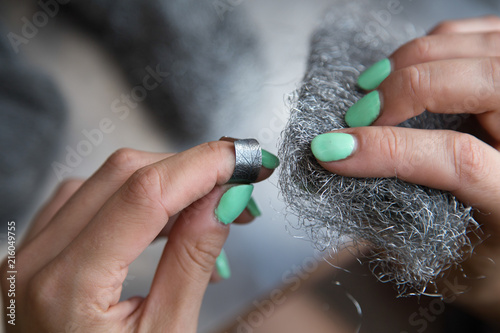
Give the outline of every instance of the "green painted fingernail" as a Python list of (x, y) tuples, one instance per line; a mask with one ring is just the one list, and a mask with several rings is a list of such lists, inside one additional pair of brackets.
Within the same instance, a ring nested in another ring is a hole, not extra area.
[(262, 215), (262, 214), (257, 204), (253, 198), (251, 198), (246, 208), (247, 208), (250, 213), (253, 217), (258, 217)]
[(224, 250), (225, 249), (222, 249), (220, 254), (217, 258), (215, 263), (217, 271), (218, 274), (221, 278), (226, 279), (230, 278), (231, 274), (231, 272), (229, 262), (226, 254)]
[(247, 206), (250, 200), (253, 191), (254, 185), (240, 185), (232, 187), (223, 194), (217, 207), (215, 210), (215, 214), (218, 220), (224, 224), (229, 224), (233, 222), (244, 210)]
[(262, 150), (262, 166), (269, 169), (274, 169), (278, 167), (280, 163), (278, 158), (273, 154), (263, 149)]
[(368, 94), (362, 98), (356, 103), (349, 108), (345, 115), (345, 121), (350, 127), (354, 127), (369, 126), (376, 120), (380, 113), (380, 109), (381, 105), (380, 100), (380, 96), (378, 91), (373, 91)]
[(346, 158), (351, 155), (354, 151), (356, 146), (356, 142), (354, 136), (344, 133), (327, 133), (316, 136), (311, 143), (311, 148), (314, 155), (317, 159), (323, 162), (328, 162), (341, 160)]
[(357, 82), (359, 87), (365, 90), (373, 90), (377, 88), (391, 73), (391, 65), (390, 60), (386, 58), (376, 63), (364, 71), (359, 77)]

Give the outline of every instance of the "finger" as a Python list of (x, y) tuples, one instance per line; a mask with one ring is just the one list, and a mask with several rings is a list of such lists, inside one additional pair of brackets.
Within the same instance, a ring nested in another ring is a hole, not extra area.
[(471, 59), (458, 59), (432, 62), (410, 66), (392, 73), (379, 87), (377, 91), (371, 92), (350, 108), (346, 114), (346, 122), (352, 127), (375, 125), (395, 125), (420, 114), (426, 110), (437, 113), (469, 113), (478, 114), (498, 109), (500, 94), (496, 94), (500, 81), (500, 58), (473, 58)]
[(439, 25), (428, 35), (411, 41), (404, 45), (394, 52), (391, 56), (376, 63), (364, 71), (359, 77), (357, 82), (359, 87), (365, 90), (374, 90), (385, 80), (390, 73), (409, 66), (427, 62), (449, 59), (481, 57), (493, 57), (499, 55), (499, 46), (500, 18), (493, 16), (486, 16), (488, 17), (443, 22)]
[(41, 210), (37, 214), (34, 219), (30, 227), (26, 232), (25, 237), (23, 242), (28, 242), (34, 237), (40, 233), (42, 229), (46, 226), (56, 213), (80, 187), (84, 181), (79, 179), (70, 179), (64, 181), (58, 188), (53, 195)]
[[(260, 171), (256, 183), (266, 179), (271, 176), (274, 171), (279, 165), (279, 159), (273, 154), (263, 149), (262, 150), (262, 167)], [(247, 207), (243, 212), (234, 222), (236, 224), (244, 224), (248, 223), (252, 221), (256, 218), (262, 215), (261, 211), (258, 205), (252, 197)], [(163, 229), (160, 233), (157, 238), (168, 237), (169, 234), (177, 217), (175, 216), (170, 218), (169, 222)], [(237, 139), (233, 139), (233, 141), (227, 140), (232, 138), (225, 138), (227, 139), (222, 141), (234, 142)]]
[(475, 33), (495, 31), (500, 31), (500, 18), (493, 15), (483, 16), (483, 17), (455, 20), (444, 21), (439, 24), (429, 32), (429, 35), (434, 34), (446, 34), (469, 33)]
[(474, 207), (496, 219), (500, 216), (500, 167), (500, 153), (485, 143), (472, 136), (452, 131), (436, 130), (432, 131), (394, 127), (361, 127), (359, 128), (342, 130), (329, 134), (321, 135), (315, 138), (311, 146), (314, 154), (324, 168), (334, 173), (351, 177), (397, 177), (405, 181), (451, 192), (461, 201)]
[(195, 201), (205, 196), (217, 185), (225, 184), (231, 176), (234, 169), (235, 158), (233, 143), (218, 141), (204, 144), (173, 156), (137, 171), (106, 203), (86, 228), (80, 234), (70, 246), (67, 251), (73, 252), (75, 256), (85, 256), (85, 261), (93, 267), (103, 267), (119, 269), (125, 268), (144, 250), (166, 225), (169, 217), (176, 214)]
[[(166, 316), (171, 321), (175, 321), (179, 318), (196, 318), (207, 286), (212, 276), (216, 264), (219, 260), (217, 277), (228, 277), (228, 270), (227, 261), (221, 264), (220, 259), (227, 259), (222, 251), (222, 247), (229, 233), (229, 227), (218, 221), (214, 212), (223, 193), (227, 190), (227, 186), (223, 187), (216, 187), (212, 192), (183, 211), (172, 230), (156, 272), (148, 298), (149, 306), (162, 309), (161, 312), (151, 313), (153, 322)], [(246, 197), (240, 212), (244, 209), (249, 197)], [(251, 185), (240, 185), (236, 189), (243, 188), (244, 190)]]
[(430, 35), (415, 39), (403, 45), (390, 56), (393, 72), (412, 65), (441, 60), (467, 58), (474, 58), (493, 57), (500, 56), (500, 28), (498, 31), (483, 33), (453, 34), (449, 35)]
[(37, 261), (29, 260), (32, 264), (25, 270), (36, 271), (61, 252), (83, 229), (111, 195), (119, 189), (124, 183), (137, 169), (168, 157), (173, 154), (159, 154), (142, 152), (130, 149), (120, 149), (108, 158), (101, 168), (84, 183), (54, 216), (50, 222), (37, 236), (26, 243), (23, 255), (29, 258), (37, 258)]

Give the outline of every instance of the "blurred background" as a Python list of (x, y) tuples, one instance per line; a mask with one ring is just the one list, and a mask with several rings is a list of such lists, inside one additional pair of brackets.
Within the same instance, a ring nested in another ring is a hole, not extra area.
[[(25, 70), (23, 91), (38, 91), (39, 99), (18, 107), (25, 115), (19, 119), (21, 130), (3, 133), (1, 146), (2, 219), (15, 221), (23, 228), (64, 177), (87, 178), (116, 150), (122, 147), (159, 152), (179, 151), (207, 140), (215, 140), (224, 135), (257, 138), (265, 149), (276, 153), (278, 139), (287, 119), (289, 95), (299, 87), (305, 71), (310, 36), (327, 9), (336, 4), (335, 0), (231, 0), (121, 1), (61, 1), (46, 21), (39, 13), (48, 11), (36, 1), (3, 0), (0, 6), (4, 37), (11, 50), (0, 49), (4, 76), (9, 60)], [(377, 283), (347, 255), (337, 257), (331, 253), (328, 260), (354, 272), (348, 273), (311, 261), (322, 257), (294, 226), (295, 218), (287, 213), (279, 197), (277, 178), (275, 174), (270, 180), (256, 186), (254, 194), (264, 215), (249, 226), (233, 226), (225, 248), (233, 270), (231, 279), (209, 287), (201, 311), (199, 332), (252, 332), (244, 325), (257, 310), (259, 324), (251, 328), (256, 332), (355, 332), (360, 322), (356, 304), (363, 310), (361, 332), (413, 332), (424, 327), (420, 317), (409, 318), (422, 306), (428, 306), (428, 301), (395, 300), (392, 288)], [(500, 13), (498, 1), (463, 0), (423, 1), (400, 0), (403, 11), (398, 18), (408, 20), (424, 31), (442, 20)], [(133, 265), (126, 280), (123, 297), (146, 295), (164, 243), (160, 241), (150, 247)], [(258, 307), (277, 288), (298, 301), (268, 315)], [(447, 316), (435, 316), (434, 320), (425, 320), (425, 331), (442, 332)], [(91, 143), (88, 134), (102, 127), (102, 121), (110, 121), (113, 128)], [(158, 79), (159, 86), (149, 91), (138, 89), (147, 74)], [(10, 76), (0, 79), (0, 96), (12, 97), (5, 83), (16, 79)], [(384, 10), (392, 0), (372, 2), (375, 10)], [(0, 103), (0, 113), (8, 120), (9, 103)], [(44, 131), (38, 131), (36, 125), (40, 119), (49, 119)], [(12, 156), (17, 149), (27, 153), (21, 158), (13, 161)], [(297, 280), (300, 287), (297, 292), (289, 289)], [(32, 141), (18, 139), (20, 135)]]

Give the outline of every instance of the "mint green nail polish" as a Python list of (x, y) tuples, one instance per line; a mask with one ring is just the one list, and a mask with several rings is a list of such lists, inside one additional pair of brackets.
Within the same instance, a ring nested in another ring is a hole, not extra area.
[(323, 162), (328, 162), (341, 160), (346, 158), (351, 155), (354, 151), (356, 146), (356, 142), (354, 136), (344, 133), (327, 133), (316, 136), (311, 143), (311, 148), (314, 155), (317, 159)]
[(391, 73), (391, 65), (390, 60), (386, 58), (376, 63), (364, 71), (359, 77), (357, 82), (359, 87), (365, 90), (373, 90), (377, 88)]
[(229, 224), (233, 222), (244, 210), (247, 206), (250, 200), (253, 191), (254, 185), (239, 185), (230, 188), (223, 194), (217, 207), (215, 210), (215, 214), (218, 220), (224, 224)]
[(262, 166), (269, 169), (274, 169), (278, 167), (280, 163), (278, 158), (273, 154), (263, 149), (262, 150)]
[(226, 254), (224, 250), (225, 249), (222, 249), (220, 255), (217, 257), (215, 265), (218, 274), (221, 278), (226, 279), (230, 278), (231, 274), (231, 272), (229, 262)]
[(368, 94), (362, 98), (356, 103), (349, 108), (345, 115), (345, 121), (350, 127), (354, 127), (369, 126), (376, 120), (380, 113), (380, 109), (381, 105), (380, 100), (380, 96), (378, 91), (373, 91)]
[(262, 215), (262, 214), (257, 204), (253, 198), (251, 198), (246, 208), (247, 208), (250, 213), (253, 217), (258, 217)]

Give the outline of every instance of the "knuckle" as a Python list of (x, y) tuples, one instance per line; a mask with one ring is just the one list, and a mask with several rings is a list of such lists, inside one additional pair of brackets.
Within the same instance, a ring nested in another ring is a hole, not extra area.
[(393, 127), (382, 127), (380, 133), (381, 137), (378, 140), (380, 147), (381, 156), (387, 158), (389, 164), (394, 172), (394, 176), (404, 179), (408, 178), (415, 170), (417, 164), (421, 163), (421, 156), (409, 146), (413, 145), (409, 140), (409, 136), (403, 136)]
[(220, 141), (210, 141), (212, 142), (207, 142), (200, 145), (199, 147), (204, 153), (208, 154), (212, 154), (216, 156), (222, 156), (222, 145)]
[(431, 58), (430, 52), (432, 51), (431, 42), (430, 37), (421, 37), (423, 38), (418, 38), (413, 41), (412, 43), (412, 47), (417, 58), (421, 61), (426, 61), (426, 60)]
[[(225, 182), (230, 178), (233, 172), (234, 168), (234, 160), (232, 163), (228, 158), (228, 142), (220, 141), (213, 141), (204, 143), (198, 146), (199, 151), (198, 156), (202, 156), (206, 157), (211, 156), (212, 158), (206, 160), (209, 161), (217, 161), (217, 164), (213, 167), (218, 171), (215, 173), (210, 173), (209, 175), (215, 177), (206, 180), (210, 182), (210, 183)], [(231, 148), (231, 150), (234, 155), (234, 148)]]
[(471, 135), (465, 134), (459, 134), (452, 137), (451, 142), (453, 154), (453, 160), (455, 173), (460, 185), (462, 186), (475, 183), (482, 179), (487, 171), (487, 166), (485, 154), (479, 141)]
[(70, 285), (65, 280), (64, 268), (51, 266), (38, 272), (26, 282), (26, 297), (29, 301), (29, 305), (37, 319), (44, 318), (42, 325), (46, 325), (47, 331), (52, 331), (63, 322), (67, 321), (69, 316), (77, 320), (99, 319), (95, 315), (88, 310), (92, 309), (92, 303), (77, 299), (85, 293)]
[(133, 149), (127, 148), (121, 148), (114, 152), (106, 161), (103, 166), (104, 169), (109, 170), (113, 172), (119, 171), (120, 172), (128, 172), (130, 173), (135, 171), (141, 167), (141, 157), (139, 151)]
[(486, 82), (487, 86), (494, 90), (492, 91), (497, 91), (500, 86), (500, 57), (494, 57), (492, 58), (488, 58), (484, 60), (484, 64), (483, 77), (486, 78)]
[(149, 207), (156, 206), (156, 204), (160, 202), (162, 197), (162, 182), (165, 182), (164, 178), (156, 166), (148, 166), (134, 172), (131, 177), (127, 181), (123, 196), (123, 200), (127, 203), (137, 205), (143, 205)]
[(383, 156), (387, 156), (396, 164), (403, 159), (406, 154), (406, 145), (402, 139), (397, 134), (394, 128), (388, 126), (386, 127), (382, 127), (381, 132), (381, 137), (379, 141), (380, 143), (380, 148)]
[(410, 66), (402, 70), (403, 92), (408, 96), (415, 102), (422, 102), (425, 96), (429, 95), (431, 83), (430, 80), (430, 75), (428, 74), (428, 70), (427, 65), (423, 64), (416, 65)]
[(194, 264), (198, 269), (204, 273), (211, 273), (217, 257), (218, 256), (217, 247), (214, 239), (212, 239), (209, 237), (205, 237), (191, 244), (185, 244), (184, 248), (185, 250), (185, 254), (190, 262)]

